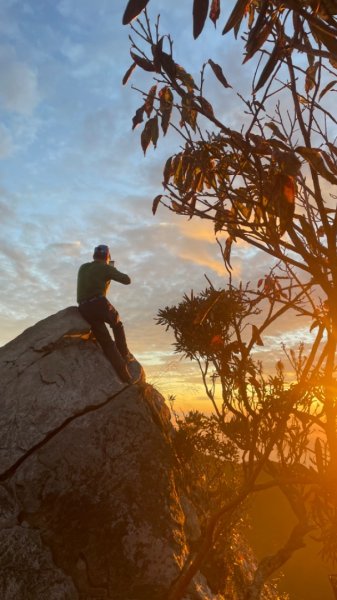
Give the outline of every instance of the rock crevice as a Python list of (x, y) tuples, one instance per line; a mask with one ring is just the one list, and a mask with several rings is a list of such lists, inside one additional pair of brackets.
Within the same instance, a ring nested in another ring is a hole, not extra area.
[[(159, 392), (143, 381), (138, 385), (126, 385), (121, 383), (99, 347), (90, 336), (88, 326), (75, 307), (70, 307), (40, 322), (0, 349), (0, 377), (3, 385), (0, 406), (0, 597), (4, 600), (89, 600), (93, 599), (122, 600), (164, 600), (171, 583), (179, 573), (187, 553), (189, 540), (186, 536), (186, 499), (180, 498), (176, 488), (171, 438), (173, 430), (169, 410)], [(190, 600), (208, 600), (216, 598), (200, 576), (194, 581), (188, 596)], [(141, 365), (133, 362), (134, 375), (142, 375)]]

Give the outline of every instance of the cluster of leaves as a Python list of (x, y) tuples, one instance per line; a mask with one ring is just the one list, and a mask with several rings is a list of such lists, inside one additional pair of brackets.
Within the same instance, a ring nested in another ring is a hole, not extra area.
[[(285, 0), (281, 2), (277, 0), (272, 1), (264, 0), (237, 0), (221, 33), (226, 34), (233, 30), (236, 38), (245, 18), (249, 31), (245, 45), (245, 62), (255, 55), (273, 35), (273, 47), (263, 69), (259, 79), (255, 86), (255, 92), (265, 85), (274, 72), (277, 66), (284, 58), (295, 50), (305, 52), (311, 57), (311, 64), (307, 73), (308, 79), (312, 78), (315, 69), (314, 64), (315, 57), (325, 53), (334, 67), (337, 62), (337, 22), (334, 17), (337, 13), (337, 6), (335, 0)], [(193, 0), (193, 34), (196, 39), (203, 30), (207, 17), (216, 25), (221, 13), (221, 0)], [(123, 18), (123, 24), (127, 24), (140, 15), (148, 4), (150, 0), (129, 0)], [(316, 41), (318, 47), (314, 47), (310, 41), (310, 34)]]
[[(184, 300), (175, 307), (161, 311), (160, 323), (173, 331), (176, 339), (176, 349), (187, 356), (197, 359), (204, 379), (210, 364), (219, 374), (219, 359), (209, 342), (214, 332), (223, 331), (221, 339), (221, 353), (226, 347), (225, 338), (230, 347), (237, 347), (237, 351), (227, 357), (229, 367), (221, 372), (222, 409), (210, 417), (195, 412), (178, 421), (179, 428), (176, 437), (177, 451), (188, 472), (185, 476), (194, 502), (208, 508), (210, 513), (230, 499), (238, 488), (253, 479), (262, 465), (269, 486), (279, 486), (287, 498), (299, 521), (285, 548), (275, 555), (272, 562), (280, 566), (285, 555), (293, 552), (303, 544), (303, 535), (308, 531), (315, 531), (314, 535), (320, 539), (323, 556), (331, 561), (336, 558), (335, 532), (337, 508), (334, 477), (329, 474), (329, 451), (324, 441), (324, 389), (320, 384), (317, 375), (303, 386), (300, 382), (307, 370), (309, 357), (304, 354), (304, 346), (300, 343), (297, 354), (293, 349), (288, 355), (298, 379), (297, 384), (288, 385), (285, 380), (285, 369), (282, 362), (278, 360), (274, 375), (264, 376), (262, 365), (250, 359), (247, 350), (250, 346), (248, 339), (243, 344), (242, 337), (251, 317), (252, 306), (247, 300), (247, 291), (233, 290), (228, 295), (209, 288), (198, 295), (185, 296)], [(219, 565), (228, 558), (222, 541), (211, 559)], [(234, 569), (229, 581), (241, 576), (243, 571)], [(227, 529), (218, 529), (219, 539), (228, 537)], [(270, 277), (266, 277), (259, 285), (271, 286)], [(214, 402), (215, 389), (212, 393), (205, 387)], [(209, 512), (204, 508), (204, 518), (209, 518)], [(229, 298), (235, 299), (230, 310)], [(200, 343), (204, 365), (200, 359)], [(263, 593), (267, 594), (269, 588), (265, 585)], [(256, 332), (252, 329), (252, 338), (256, 337)], [(219, 304), (223, 296), (223, 305)]]
[[(151, 209), (155, 215), (160, 203), (180, 215), (196, 216), (213, 221), (215, 232), (226, 231), (228, 236), (224, 258), (229, 267), (232, 243), (241, 238), (279, 258), (287, 251), (292, 253), (292, 264), (309, 272), (315, 270), (315, 278), (320, 278), (315, 261), (311, 260), (311, 255), (327, 255), (334, 250), (323, 245), (324, 237), (331, 241), (328, 229), (337, 225), (329, 216), (319, 189), (319, 177), (333, 185), (337, 185), (337, 150), (324, 134), (320, 123), (312, 113), (318, 106), (316, 99), (320, 91), (320, 98), (332, 89), (337, 80), (324, 83), (322, 58), (313, 63), (311, 53), (307, 53), (308, 63), (303, 97), (295, 88), (295, 68), (286, 52), (282, 64), (287, 65), (293, 85), (292, 92), (296, 110), (287, 128), (278, 106), (276, 118), (265, 118), (264, 102), (275, 93), (267, 90), (261, 102), (247, 102), (248, 111), (253, 118), (246, 132), (232, 130), (217, 119), (211, 104), (202, 92), (205, 67), (210, 67), (223, 87), (230, 87), (220, 66), (210, 59), (203, 69), (200, 84), (196, 84), (192, 76), (174, 60), (171, 41), (168, 51), (164, 51), (164, 37), (160, 37), (157, 27), (154, 37), (147, 19), (145, 26), (140, 23), (142, 39), (152, 48), (150, 57), (133, 42), (131, 53), (133, 63), (124, 78), (124, 84), (136, 66), (155, 75), (157, 81), (144, 96), (144, 100), (132, 119), (134, 128), (146, 119), (141, 135), (141, 144), (145, 153), (150, 143), (157, 145), (161, 129), (165, 136), (170, 125), (177, 128), (185, 139), (184, 148), (166, 161), (163, 174), (164, 194), (156, 195)], [(314, 124), (324, 140), (320, 146), (312, 146), (307, 128)], [(217, 133), (202, 133), (199, 122), (200, 118), (208, 121), (217, 129)], [(314, 191), (308, 189), (306, 176), (308, 168), (314, 183)], [(303, 140), (292, 141), (296, 126), (300, 128)], [(302, 215), (308, 209), (314, 212), (309, 220)], [(321, 108), (324, 120), (334, 117)], [(178, 128), (174, 123), (173, 114), (178, 114), (180, 119)], [(289, 84), (285, 83), (279, 88), (288, 90)], [(300, 254), (301, 260), (295, 260), (295, 254)], [(290, 240), (285, 240), (285, 233), (289, 234)]]
[[(161, 130), (164, 136), (172, 127), (183, 137), (182, 148), (167, 160), (163, 175), (164, 192), (154, 199), (152, 209), (155, 214), (160, 203), (180, 215), (210, 219), (216, 232), (226, 232), (227, 238), (222, 254), (226, 267), (231, 269), (231, 245), (240, 239), (277, 259), (282, 276), (272, 272), (259, 281), (255, 304), (231, 287), (228, 291), (209, 289), (197, 296), (185, 296), (179, 305), (159, 311), (158, 322), (174, 331), (176, 351), (198, 362), (207, 394), (213, 404), (221, 432), (239, 452), (244, 482), (238, 502), (248, 494), (264, 488), (255, 483), (261, 468), (271, 477), (266, 486), (279, 485), (299, 521), (284, 548), (258, 565), (247, 598), (260, 598), (263, 583), (303, 542), (303, 537), (312, 526), (318, 529), (325, 556), (336, 559), (336, 490), (337, 454), (336, 429), (337, 418), (336, 391), (337, 213), (332, 185), (337, 185), (337, 153), (334, 135), (337, 122), (328, 102), (337, 85), (337, 5), (333, 0), (233, 0), (233, 9), (222, 32), (238, 34), (244, 24), (244, 63), (254, 56), (259, 59), (252, 81), (252, 93), (248, 100), (242, 99), (245, 109), (245, 125), (237, 132), (219, 118), (204, 91), (206, 69), (210, 69), (228, 95), (230, 86), (220, 66), (210, 59), (202, 68), (198, 82), (175, 60), (171, 37), (160, 37), (158, 23), (154, 36), (147, 15), (132, 28), (141, 41), (139, 46), (132, 40), (131, 56), (133, 62), (124, 79), (125, 83), (136, 67), (155, 78), (155, 84), (143, 96), (143, 102), (133, 118), (134, 127), (145, 121), (140, 140), (145, 153), (151, 142), (156, 146)], [(250, 356), (254, 345), (263, 343), (261, 335), (274, 320), (294, 308), (312, 323), (313, 343), (306, 357), (301, 346), (297, 357), (293, 350), (287, 354), (296, 376), (291, 386), (285, 384), (282, 364), (278, 363), (276, 373), (268, 378)], [(202, 31), (208, 15), (215, 24), (220, 17), (221, 1), (193, 0), (193, 24), (195, 38)], [(148, 0), (129, 0), (124, 19), (125, 23), (136, 17), (148, 4)], [(205, 544), (210, 540), (227, 509), (222, 506), (205, 527)], [(264, 300), (265, 318), (256, 327), (251, 317), (260, 301)], [(180, 600), (187, 585), (184, 573), (169, 600)], [(282, 110), (280, 96), (284, 105), (290, 103), (290, 110)], [(220, 386), (220, 408), (215, 398)], [(193, 565), (203, 558), (201, 549)], [(271, 452), (278, 459), (276, 464), (270, 460)], [(316, 300), (317, 288), (324, 297)], [(217, 437), (211, 425), (207, 423), (213, 436)]]
[(248, 311), (248, 300), (240, 290), (231, 289), (218, 291), (212, 287), (208, 287), (196, 296), (192, 291), (190, 297), (186, 294), (178, 305), (159, 310), (157, 323), (165, 326), (167, 331), (170, 327), (175, 335), (175, 351), (190, 359), (198, 357), (203, 359), (210, 356), (221, 356), (223, 360), (229, 362), (231, 358), (238, 350), (238, 344), (232, 341), (233, 333), (233, 324), (236, 319), (241, 319)]

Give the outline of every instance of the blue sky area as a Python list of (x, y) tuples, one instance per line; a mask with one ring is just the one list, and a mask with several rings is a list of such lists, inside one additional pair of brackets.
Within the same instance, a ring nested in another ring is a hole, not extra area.
[[(144, 159), (139, 140), (139, 131), (131, 132), (131, 118), (142, 99), (129, 85), (122, 87), (121, 80), (131, 62), (129, 54), (129, 28), (121, 25), (126, 0), (2, 0), (0, 6), (0, 208), (1, 214), (0, 247), (1, 261), (0, 346), (42, 318), (75, 303), (76, 274), (81, 263), (91, 260), (93, 247), (99, 243), (108, 243), (119, 270), (130, 274), (132, 286), (111, 286), (109, 297), (122, 315), (131, 349), (143, 363), (151, 382), (156, 383), (165, 394), (184, 394), (190, 405), (203, 403), (197, 371), (192, 365), (180, 362), (171, 347), (172, 338), (156, 325), (154, 321), (158, 308), (177, 302), (185, 292), (205, 287), (205, 272), (216, 285), (225, 285), (226, 277), (211, 227), (202, 222), (176, 217), (161, 207), (154, 218), (151, 211), (152, 198), (161, 192), (163, 160), (177, 149), (179, 141), (174, 134), (155, 150), (151, 147)], [(191, 2), (171, 3), (152, 0), (150, 14), (161, 13), (162, 30), (173, 32), (176, 59), (197, 77), (202, 63), (210, 57), (221, 65), (234, 90), (219, 89), (211, 75), (208, 81), (211, 99), (222, 118), (232, 125), (239, 125), (242, 114), (236, 91), (247, 95), (250, 67), (241, 67), (240, 47), (231, 36), (223, 38), (209, 22), (199, 41), (192, 40)], [(235, 252), (234, 275), (255, 281), (267, 271), (267, 259), (240, 246)], [(136, 74), (130, 82), (149, 89), (150, 81), (145, 84)]]

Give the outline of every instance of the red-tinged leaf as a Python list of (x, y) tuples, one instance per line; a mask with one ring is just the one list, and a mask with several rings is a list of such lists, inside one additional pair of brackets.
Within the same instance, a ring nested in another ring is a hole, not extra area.
[(252, 325), (252, 339), (256, 345), (260, 346), (264, 346), (264, 344), (261, 337), (258, 329), (256, 325)]
[(129, 0), (123, 16), (123, 20), (122, 21), (123, 25), (129, 24), (132, 20), (136, 18), (146, 6), (148, 4), (149, 0)]
[(141, 137), (141, 145), (145, 156), (148, 147), (152, 139), (152, 125), (151, 123), (152, 119), (151, 119), (146, 122), (146, 123), (142, 132)]
[(162, 51), (158, 51), (158, 61), (159, 59), (163, 70), (165, 71), (170, 78), (174, 80), (176, 76), (177, 72), (177, 66), (173, 59), (171, 55), (166, 53)]
[(193, 98), (188, 94), (182, 99), (181, 122), (181, 126), (187, 123), (195, 132), (196, 129), (197, 113), (194, 106), (193, 102)]
[(312, 65), (309, 66), (306, 71), (305, 86), (305, 90), (307, 94), (315, 87), (315, 78), (317, 69), (319, 65), (318, 61)]
[(258, 288), (262, 286), (264, 280), (262, 279), (264, 278), (260, 278), (258, 281), (257, 288), (258, 286)]
[(229, 84), (224, 75), (222, 69), (220, 65), (214, 62), (210, 59), (208, 61), (215, 75), (222, 85), (226, 88), (230, 88), (233, 87)]
[(154, 216), (156, 212), (159, 204), (161, 200), (162, 196), (161, 194), (159, 195), (158, 195), (154, 198), (152, 206), (152, 212)]
[(146, 113), (149, 118), (154, 107), (153, 106), (154, 100), (157, 88), (157, 85), (153, 85), (150, 90), (145, 101), (144, 107), (145, 113)]
[(321, 100), (321, 98), (337, 84), (337, 80), (333, 80), (328, 83), (321, 92), (319, 96), (319, 100)]
[(247, 7), (251, 2), (248, 0), (238, 0), (224, 28), (222, 33), (225, 34), (229, 32), (233, 28), (239, 26), (246, 11)]
[(160, 73), (161, 69), (161, 65), (160, 54), (162, 53), (162, 49), (164, 37), (161, 37), (158, 42), (157, 44), (152, 44), (151, 48), (153, 57), (153, 62), (156, 72)]
[(168, 183), (172, 173), (172, 158), (174, 157), (169, 157), (166, 162), (163, 173), (163, 179), (164, 177), (163, 183), (164, 187), (166, 187)]
[(136, 63), (134, 61), (126, 72), (122, 80), (122, 84), (125, 85), (129, 79), (131, 75), (136, 67)]
[(213, 107), (212, 106), (204, 97), (198, 96), (197, 99), (199, 101), (202, 111), (206, 116), (210, 116), (213, 117), (214, 115)]
[(271, 18), (264, 26), (257, 30), (256, 29), (257, 23), (252, 31), (251, 29), (248, 41), (246, 45), (246, 50), (247, 52), (245, 57), (243, 63), (246, 63), (261, 47), (267, 39), (273, 27), (274, 22)]
[(282, 191), (284, 199), (290, 204), (294, 204), (295, 200), (295, 195), (296, 191), (294, 179), (291, 175), (285, 175), (284, 174), (282, 183), (283, 183), (282, 187)]
[(164, 136), (166, 133), (169, 125), (173, 104), (173, 94), (168, 86), (164, 86), (159, 93), (160, 102), (161, 120), (161, 125)]
[(194, 89), (198, 89), (196, 85), (192, 76), (188, 73), (187, 73), (183, 67), (177, 64), (176, 65), (176, 76), (188, 90), (191, 93)]
[(193, 5), (193, 35), (195, 40), (199, 36), (204, 26), (208, 11), (209, 0), (194, 0)]
[(171, 110), (167, 110), (163, 112), (161, 118), (161, 125), (164, 136), (166, 135), (169, 125), (170, 122)]
[(209, 16), (210, 19), (214, 24), (216, 27), (216, 23), (220, 15), (220, 0), (212, 0)]
[(164, 110), (168, 108), (172, 103), (173, 99), (173, 95), (171, 90), (168, 86), (164, 86), (159, 92), (160, 106), (160, 110)]
[(278, 62), (281, 57), (281, 51), (279, 47), (278, 42), (276, 42), (273, 50), (263, 69), (259, 79), (255, 87), (254, 92), (256, 93), (259, 89), (263, 87), (266, 82), (272, 74)]
[(318, 21), (313, 18), (308, 19), (313, 35), (316, 37), (324, 44), (331, 54), (331, 58), (336, 60), (337, 54), (337, 40), (335, 35), (333, 31), (321, 21)]
[(143, 122), (144, 110), (144, 105), (142, 106), (136, 110), (136, 112), (132, 120), (133, 124), (132, 129), (134, 130), (137, 126), (138, 125)]
[(156, 116), (151, 119), (150, 118), (151, 126), (151, 140), (155, 148), (156, 148), (159, 135), (158, 118), (157, 114)]
[(323, 177), (333, 184), (337, 185), (337, 177), (330, 172), (327, 168), (324, 162), (321, 154), (319, 149), (314, 148), (300, 147), (300, 146), (295, 149), (302, 157), (310, 163), (311, 167), (319, 173)]
[(132, 57), (134, 61), (139, 67), (148, 72), (154, 72), (155, 70), (155, 66), (148, 60), (138, 55), (133, 52), (130, 52), (131, 56)]
[(223, 347), (224, 343), (224, 341), (221, 335), (218, 334), (213, 336), (210, 341), (210, 345), (214, 347)]

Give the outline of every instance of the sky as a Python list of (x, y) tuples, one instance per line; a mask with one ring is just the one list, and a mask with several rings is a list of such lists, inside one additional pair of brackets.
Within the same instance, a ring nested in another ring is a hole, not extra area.
[[(204, 222), (176, 216), (161, 206), (154, 217), (151, 210), (153, 198), (162, 191), (162, 170), (165, 159), (177, 150), (180, 141), (174, 133), (143, 155), (139, 138), (140, 130), (132, 131), (132, 117), (143, 99), (131, 86), (132, 82), (139, 87), (145, 84), (136, 69), (135, 76), (127, 86), (122, 86), (123, 75), (131, 63), (129, 52), (129, 28), (122, 25), (125, 0), (0, 0), (0, 254), (1, 260), (0, 345), (5, 344), (35, 322), (76, 303), (76, 278), (79, 265), (92, 259), (93, 246), (103, 243), (109, 245), (117, 267), (132, 278), (132, 286), (111, 285), (109, 299), (118, 309), (124, 324), (130, 349), (144, 366), (148, 378), (165, 396), (174, 395), (179, 406), (203, 410), (207, 405), (196, 366), (173, 353), (172, 336), (154, 322), (158, 309), (176, 303), (192, 289), (198, 291), (206, 287), (205, 273), (215, 286), (226, 286), (227, 277), (211, 226)], [(176, 58), (197, 78), (202, 63), (211, 58), (220, 64), (233, 89), (223, 91), (208, 74), (208, 89), (217, 112), (229, 125), (241, 127), (242, 111), (237, 93), (248, 94), (251, 66), (243, 67), (238, 43), (230, 36), (223, 38), (209, 21), (198, 41), (192, 40), (191, 1), (170, 4), (163, 0), (150, 2), (150, 16), (161, 14), (162, 31), (172, 31)], [(233, 274), (237, 281), (249, 279), (254, 285), (268, 270), (269, 259), (241, 244), (233, 252)], [(281, 342), (303, 340), (302, 324), (292, 316), (286, 324), (270, 333), (267, 352), (281, 353)], [(225, 13), (219, 21), (225, 22)]]

